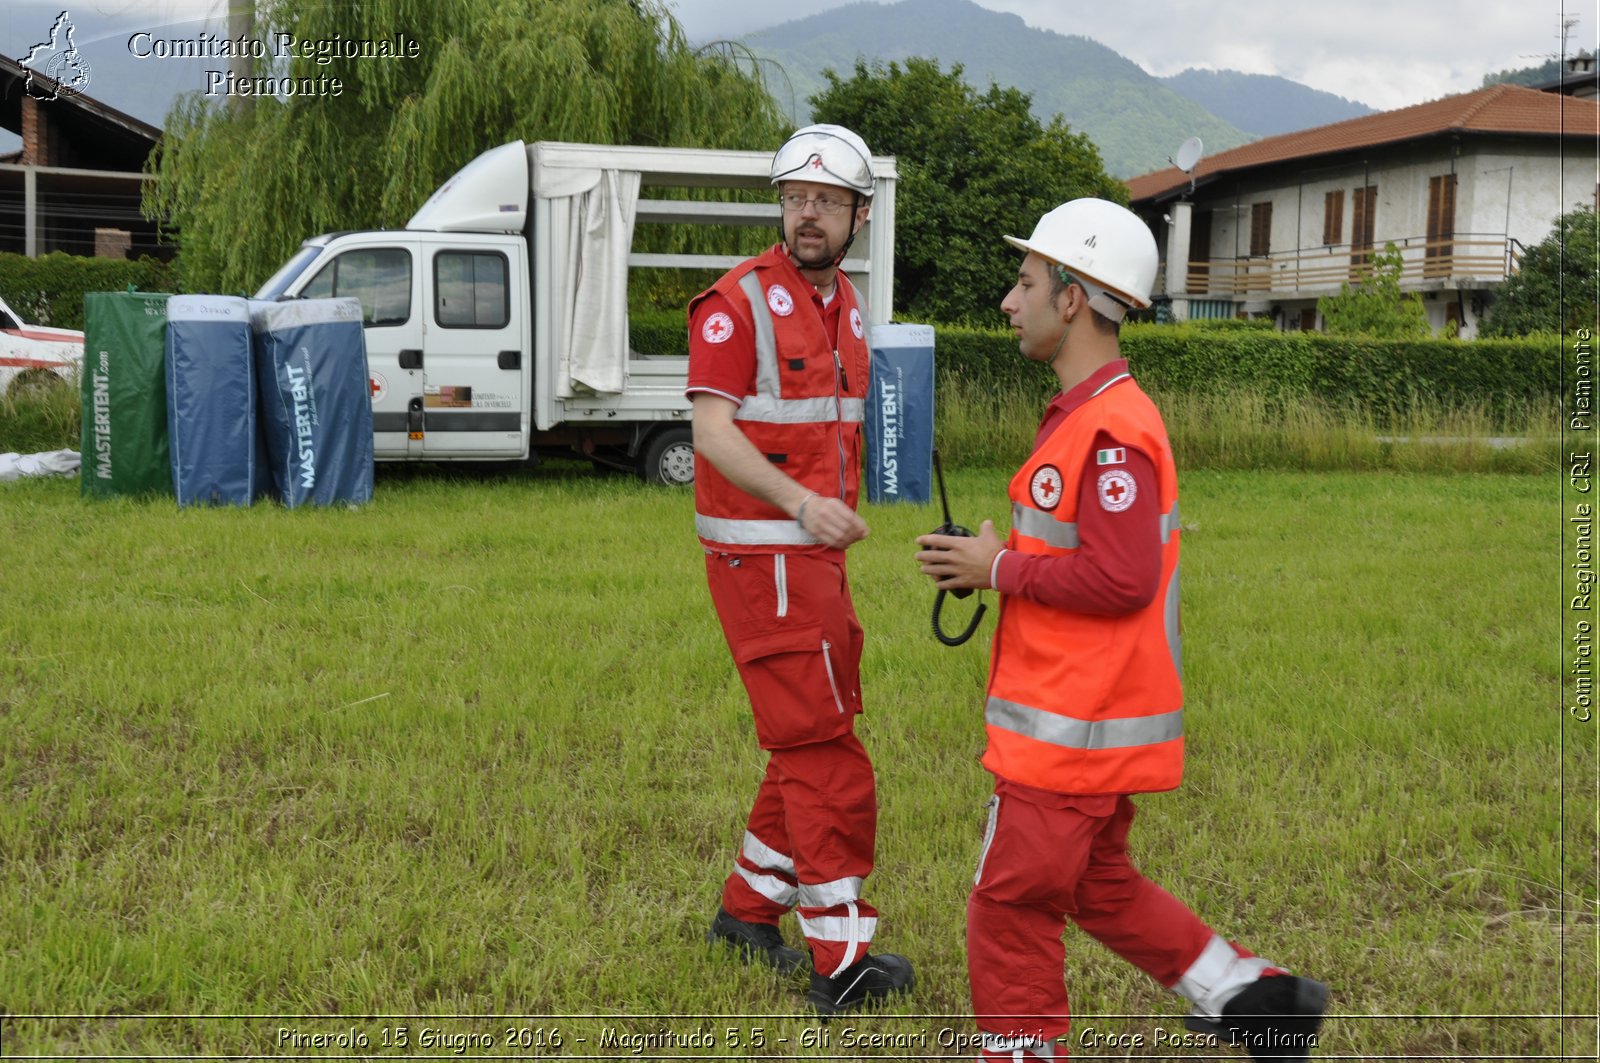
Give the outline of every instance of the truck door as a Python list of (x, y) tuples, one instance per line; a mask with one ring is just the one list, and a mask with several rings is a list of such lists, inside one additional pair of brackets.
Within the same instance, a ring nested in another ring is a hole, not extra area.
[(301, 298), (354, 297), (361, 301), (373, 408), (374, 456), (378, 459), (421, 457), (422, 438), (412, 440), (411, 421), (420, 426), (424, 387), (423, 358), (425, 320), (420, 278), (420, 243), (387, 237), (380, 242), (341, 251), (318, 271), (296, 294)]
[(428, 458), (462, 458), (519, 457), (525, 455), (525, 382), (533, 370), (526, 342), (528, 311), (522, 294), (528, 291), (522, 244), (515, 237), (502, 241), (427, 248), (430, 301), (425, 358), (423, 455)]

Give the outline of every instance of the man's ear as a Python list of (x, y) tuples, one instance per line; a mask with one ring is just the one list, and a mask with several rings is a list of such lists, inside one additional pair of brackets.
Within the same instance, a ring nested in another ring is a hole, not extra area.
[(1088, 296), (1084, 288), (1075, 282), (1069, 283), (1058, 302), (1058, 309), (1064, 324), (1070, 324), (1081, 313), (1087, 311)]

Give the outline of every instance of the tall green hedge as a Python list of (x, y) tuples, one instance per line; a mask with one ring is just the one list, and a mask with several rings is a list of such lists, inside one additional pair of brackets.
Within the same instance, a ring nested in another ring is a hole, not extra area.
[[(1122, 329), (1121, 347), (1138, 379), (1162, 391), (1201, 393), (1240, 389), (1281, 396), (1309, 395), (1334, 404), (1356, 404), (1376, 412), (1403, 412), (1420, 397), (1437, 404), (1476, 404), (1493, 411), (1559, 396), (1561, 340), (1554, 336), (1496, 340), (1374, 340), (1219, 324), (1128, 324)], [(938, 325), (936, 329), (936, 373), (942, 379), (953, 374), (989, 388), (1018, 388), (1046, 394), (1054, 388), (1053, 378), (1022, 358), (1009, 331)], [(686, 326), (682, 313), (636, 315), (633, 320), (634, 348), (653, 353), (686, 353)]]
[(83, 329), (83, 297), (86, 292), (125, 290), (130, 284), (145, 291), (175, 291), (171, 267), (167, 263), (148, 257), (131, 260), (95, 258), (53, 252), (36, 258), (12, 253), (0, 253), (0, 297), (28, 323), (79, 330)]

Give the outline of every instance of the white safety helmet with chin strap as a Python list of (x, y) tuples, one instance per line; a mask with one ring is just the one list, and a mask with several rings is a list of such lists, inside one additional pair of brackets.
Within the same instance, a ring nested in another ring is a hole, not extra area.
[(847, 128), (831, 124), (815, 124), (798, 129), (774, 154), (771, 166), (771, 183), (775, 185), (784, 180), (799, 180), (847, 188), (869, 199), (874, 191), (870, 154), (863, 139)]
[(1148, 308), (1160, 258), (1155, 239), (1148, 226), (1126, 207), (1098, 198), (1080, 198), (1060, 205), (1040, 218), (1028, 240), (1007, 235), (1003, 239), (1021, 250), (1033, 252), (1062, 268), (1064, 283), (1080, 283), (1090, 295), (1089, 307), (1108, 319), (1120, 322), (1129, 308)]

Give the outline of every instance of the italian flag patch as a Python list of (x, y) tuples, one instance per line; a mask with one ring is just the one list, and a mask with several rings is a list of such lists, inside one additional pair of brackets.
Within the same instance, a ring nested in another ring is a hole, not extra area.
[(1096, 451), (1096, 461), (1099, 466), (1122, 464), (1126, 462), (1126, 449), (1120, 448), (1102, 449)]

